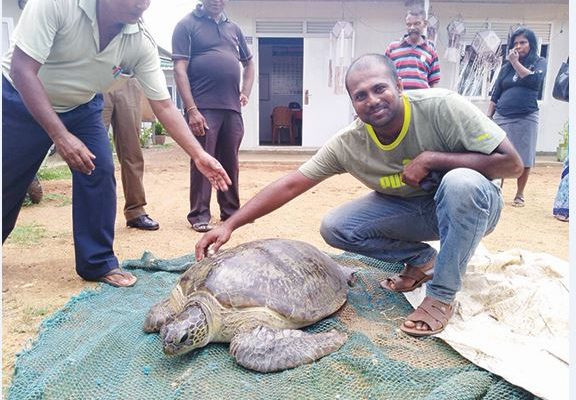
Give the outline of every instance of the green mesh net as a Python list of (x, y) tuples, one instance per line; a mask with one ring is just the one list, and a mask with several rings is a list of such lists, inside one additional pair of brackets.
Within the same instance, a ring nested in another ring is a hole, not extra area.
[(347, 253), (333, 257), (339, 262), (360, 271), (357, 285), (351, 288), (346, 305), (336, 314), (308, 328), (316, 332), (337, 328), (348, 333), (349, 339), (340, 350), (314, 363), (272, 374), (261, 374), (241, 368), (228, 353), (228, 345), (212, 344), (182, 356), (169, 358), (164, 355), (158, 334), (145, 334), (141, 327), (150, 306), (168, 296), (180, 273), (195, 262), (192, 255), (170, 260), (155, 259), (151, 253), (145, 253), (141, 260), (126, 261), (123, 267), (133, 269), (140, 281), (134, 288), (118, 289), (105, 285), (94, 291), (84, 291), (42, 324), (39, 337), (31, 348), (18, 355), (8, 399), (309, 399), (534, 399), (530, 393), (470, 363), (438, 338), (412, 338), (402, 333), (397, 327), (412, 308), (402, 295), (380, 289), (377, 282), (400, 270), (401, 265), (386, 263)]

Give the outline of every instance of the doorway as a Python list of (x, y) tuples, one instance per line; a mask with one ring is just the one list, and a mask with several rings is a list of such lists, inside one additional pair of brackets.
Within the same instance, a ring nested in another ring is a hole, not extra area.
[[(302, 114), (304, 38), (263, 38), (258, 38), (259, 72), (259, 145), (274, 146), (302, 146)], [(276, 107), (286, 107), (290, 109), (289, 118), (285, 117), (281, 125), (276, 119), (277, 133), (273, 136), (274, 126), (273, 114), (278, 115), (279, 109), (274, 113)]]

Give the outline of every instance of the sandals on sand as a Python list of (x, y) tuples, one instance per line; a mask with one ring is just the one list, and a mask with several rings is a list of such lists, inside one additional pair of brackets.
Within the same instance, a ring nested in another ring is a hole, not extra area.
[(213, 229), (214, 227), (213, 225), (208, 222), (198, 222), (193, 224), (192, 225), (192, 230), (193, 228), (196, 232), (203, 233), (207, 232)]
[(406, 326), (406, 322), (403, 323), (400, 327), (401, 330), (409, 335), (418, 337), (434, 335), (442, 331), (446, 327), (449, 320), (453, 314), (453, 305), (448, 305), (432, 298), (427, 296), (418, 308), (405, 319), (416, 324), (420, 322), (427, 324), (430, 329), (428, 330), (420, 330), (415, 327), (411, 328)]
[[(135, 276), (128, 272), (124, 271), (119, 268), (115, 268), (103, 276), (96, 280), (97, 281), (108, 284), (114, 287), (131, 287), (136, 283), (137, 279)], [(112, 279), (113, 276), (119, 276), (123, 279), (128, 280), (127, 284), (120, 283), (119, 279)]]
[(521, 196), (516, 196), (513, 201), (512, 204), (513, 207), (524, 207), (525, 205), (525, 201), (523, 197)]
[[(424, 273), (420, 268), (406, 265), (404, 269), (397, 275), (387, 278), (379, 284), (384, 289), (394, 292), (409, 292), (419, 287), (426, 282), (432, 279), (433, 275)], [(414, 281), (411, 285), (407, 285), (407, 280)], [(390, 287), (390, 283), (394, 283), (394, 288)]]

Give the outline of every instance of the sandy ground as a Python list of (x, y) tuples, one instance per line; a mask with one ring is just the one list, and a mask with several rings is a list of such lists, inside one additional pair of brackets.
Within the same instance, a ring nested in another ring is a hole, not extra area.
[[(23, 208), (18, 223), (19, 227), (35, 225), (40, 237), (34, 243), (22, 243), (9, 238), (3, 247), (3, 274), (2, 365), (4, 390), (9, 382), (14, 366), (15, 354), (32, 341), (41, 321), (62, 306), (74, 295), (87, 288), (95, 288), (96, 284), (83, 281), (75, 274), (71, 222), (71, 182), (67, 180), (42, 182), (46, 196), (41, 204)], [(148, 249), (161, 258), (171, 258), (191, 253), (200, 235), (191, 229), (186, 219), (188, 208), (188, 159), (177, 146), (145, 149), (146, 168), (145, 181), (148, 203), (147, 212), (162, 225), (159, 231), (147, 232), (126, 228), (122, 212), (123, 198), (121, 189), (119, 194), (115, 249), (120, 260), (138, 258)], [(547, 162), (538, 164), (530, 177), (526, 194), (526, 208), (510, 207), (516, 184), (508, 180), (504, 186), (506, 205), (498, 228), (482, 242), (491, 252), (520, 248), (538, 252), (544, 252), (568, 260), (568, 224), (557, 221), (550, 214), (561, 171), (561, 163)], [(229, 242), (229, 246), (260, 238), (277, 237), (304, 240), (332, 253), (339, 252), (325, 244), (318, 233), (321, 218), (331, 208), (368, 191), (349, 174), (329, 179), (283, 208), (238, 230)], [(298, 165), (306, 157), (275, 155), (265, 157), (244, 153), (241, 157), (241, 200), (247, 200), (266, 184), (278, 178)], [(218, 215), (214, 198), (212, 211)]]

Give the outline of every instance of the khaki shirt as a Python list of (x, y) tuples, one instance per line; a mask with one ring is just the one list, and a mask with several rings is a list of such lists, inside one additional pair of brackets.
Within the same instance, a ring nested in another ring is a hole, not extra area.
[(420, 188), (415, 188), (405, 184), (401, 179), (404, 166), (424, 151), (453, 152), (457, 153), (466, 152), (492, 153), (506, 137), (506, 133), (475, 106), (456, 93), (443, 89), (426, 89), (404, 92), (403, 97), (405, 110), (403, 127), (399, 136), (393, 143), (386, 145), (380, 143), (372, 127), (358, 119), (333, 137), (309, 160), (300, 167), (299, 171), (308, 178), (317, 181), (325, 179), (335, 174), (350, 173), (369, 188), (380, 193), (402, 197), (430, 195)]
[(97, 0), (29, 0), (14, 31), (10, 49), (4, 57), (2, 64), (2, 74), (12, 83), (9, 74), (14, 46), (18, 46), (26, 54), (42, 64), (38, 75), (56, 112), (66, 112), (90, 101), (96, 94), (110, 90), (132, 76), (136, 77), (141, 85), (146, 96), (153, 100), (162, 100), (170, 98), (164, 75), (161, 69), (157, 46), (142, 24), (125, 25), (121, 33), (114, 38), (103, 51), (99, 51), (99, 36), (97, 20)]

